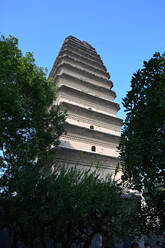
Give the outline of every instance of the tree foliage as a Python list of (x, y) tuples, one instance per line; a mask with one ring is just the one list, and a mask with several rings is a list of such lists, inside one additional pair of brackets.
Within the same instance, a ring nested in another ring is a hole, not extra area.
[(123, 200), (122, 195), (122, 191), (120, 187), (110, 176), (106, 178), (100, 178), (100, 170), (93, 171), (89, 170), (84, 170), (76, 168), (68, 168), (61, 165), (55, 167), (54, 173), (42, 178), (38, 177), (38, 171), (31, 168), (31, 171), (23, 171), (13, 183), (12, 187), (16, 190), (17, 194), (8, 197), (6, 190), (1, 196), (1, 203), (4, 207), (5, 211), (1, 217), (2, 221), (0, 226), (7, 227), (14, 231), (15, 245), (19, 239), (32, 248), (37, 237), (45, 248), (47, 240), (52, 240), (55, 248), (58, 243), (62, 243), (62, 247), (72, 247), (73, 243), (77, 248), (81, 243), (81, 247), (89, 247), (94, 236), (101, 233), (106, 239), (106, 246), (109, 240), (113, 240), (114, 236), (120, 238), (127, 237), (131, 238), (141, 233), (140, 226), (135, 225), (135, 221), (139, 220), (138, 203), (136, 199)]
[(137, 71), (133, 76), (131, 82), (131, 89), (123, 100), (123, 104), (127, 113), (121, 137), (120, 150), (120, 156), (123, 173), (123, 178), (128, 184), (132, 188), (144, 193), (145, 198), (152, 213), (157, 212), (155, 216), (156, 220), (154, 223), (159, 223), (165, 220), (164, 214), (165, 212), (165, 204), (163, 201), (163, 189), (165, 186), (165, 55), (160, 55), (160, 53), (155, 53), (153, 57), (147, 62), (145, 61), (142, 69)]
[(18, 48), (18, 40), (15, 38), (10, 36), (6, 38), (2, 36), (0, 40), (0, 149), (2, 152), (0, 155), (1, 166), (7, 168), (13, 167), (14, 165), (21, 166), (33, 163), (37, 157), (41, 159), (46, 158), (51, 149), (55, 147), (59, 144), (59, 137), (64, 131), (64, 127), (65, 115), (59, 108), (52, 105), (54, 98), (55, 87), (53, 82), (45, 77), (46, 75), (42, 68), (37, 67), (32, 54), (28, 53), (24, 56)]
[[(53, 82), (46, 78), (46, 74), (42, 68), (36, 66), (32, 53), (28, 53), (24, 56), (18, 46), (18, 40), (14, 37), (10, 36), (6, 39), (3, 35), (0, 39), (0, 170), (1, 174), (0, 183), (0, 206), (7, 211), (4, 207), (7, 202), (10, 207), (13, 207), (13, 215), (9, 215), (4, 221), (2, 225), (8, 221), (12, 221), (15, 213), (18, 218), (18, 210), (20, 210), (19, 217), (23, 219), (22, 213), (24, 206), (18, 201), (22, 208), (22, 212), (15, 201), (17, 195), (25, 205), (26, 203), (29, 208), (28, 193), (33, 195), (32, 188), (34, 191), (37, 182), (36, 177), (41, 178), (45, 173), (41, 173), (43, 170), (47, 172), (54, 162), (55, 156), (54, 151), (58, 144), (60, 135), (64, 132), (65, 114), (59, 107), (55, 107), (53, 103), (55, 96), (55, 86)], [(18, 192), (21, 186), (22, 192)]]

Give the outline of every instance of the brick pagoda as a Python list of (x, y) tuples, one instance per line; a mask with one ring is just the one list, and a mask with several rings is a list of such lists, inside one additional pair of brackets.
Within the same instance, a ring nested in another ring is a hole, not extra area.
[(114, 100), (117, 94), (112, 90), (113, 84), (107, 71), (99, 55), (91, 45), (72, 36), (68, 36), (65, 40), (50, 72), (50, 76), (54, 81), (57, 87), (57, 91), (55, 104), (60, 105), (67, 110), (67, 133), (61, 137), (61, 142), (58, 151), (58, 156), (60, 160), (70, 165), (89, 166), (93, 165), (94, 166), (99, 165), (106, 170), (113, 171), (118, 163), (118, 155), (117, 147), (119, 143), (120, 135), (120, 129), (123, 121), (115, 116), (119, 109), (119, 104), (115, 103)]

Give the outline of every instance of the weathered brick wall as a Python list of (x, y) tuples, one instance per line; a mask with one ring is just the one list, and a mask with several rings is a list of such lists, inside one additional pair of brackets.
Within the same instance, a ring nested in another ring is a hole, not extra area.
[(115, 96), (114, 92), (111, 91), (104, 88), (100, 86), (98, 86), (92, 85), (87, 82), (79, 80), (74, 80), (73, 76), (71, 79), (66, 77), (67, 78), (63, 78), (56, 80), (56, 84), (58, 88), (62, 86), (63, 85), (65, 85), (74, 89), (76, 89), (82, 92), (87, 93), (91, 95), (96, 96), (100, 98), (105, 99), (110, 101), (114, 101)]

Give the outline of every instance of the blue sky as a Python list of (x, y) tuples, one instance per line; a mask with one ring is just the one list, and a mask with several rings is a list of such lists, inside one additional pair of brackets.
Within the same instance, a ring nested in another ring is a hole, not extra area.
[(19, 46), (24, 52), (32, 51), (36, 60), (37, 65), (48, 68), (50, 70), (61, 46), (66, 36), (73, 35), (82, 40), (85, 40), (95, 47), (98, 53), (99, 53), (111, 76), (117, 96), (116, 102), (120, 103), (121, 109), (117, 115), (122, 118), (125, 116), (121, 102), (123, 98), (130, 87), (130, 82), (132, 74), (142, 67), (143, 61), (149, 59), (155, 51), (165, 52), (165, 0), (87, 0), (62, 0), (49, 0), (45, 1), (41, 0), (30, 0), (26, 1), (18, 0), (1, 0), (0, 5), (1, 12), (0, 17), (0, 32), (6, 36), (10, 34), (16, 36), (19, 40)]

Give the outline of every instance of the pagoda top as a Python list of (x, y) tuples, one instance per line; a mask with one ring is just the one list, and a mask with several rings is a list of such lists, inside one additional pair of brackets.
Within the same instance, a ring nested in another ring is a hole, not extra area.
[(58, 65), (61, 59), (63, 59), (64, 56), (69, 56), (71, 60), (78, 60), (79, 64), (80, 62), (83, 67), (85, 65), (81, 63), (84, 63), (90, 67), (91, 69), (95, 71), (97, 67), (97, 70), (102, 71), (101, 74), (106, 76), (108, 80), (110, 78), (110, 74), (108, 73), (106, 68), (99, 54), (97, 53), (95, 48), (87, 42), (79, 39), (71, 35), (70, 35), (66, 37), (60, 50), (58, 56), (57, 56), (49, 76), (53, 78)]
[(64, 42), (69, 40), (74, 41), (80, 44), (81, 45), (82, 45), (87, 48), (89, 48), (95, 51), (95, 48), (87, 42), (86, 41), (82, 41), (79, 39), (71, 35), (70, 35), (66, 37)]

